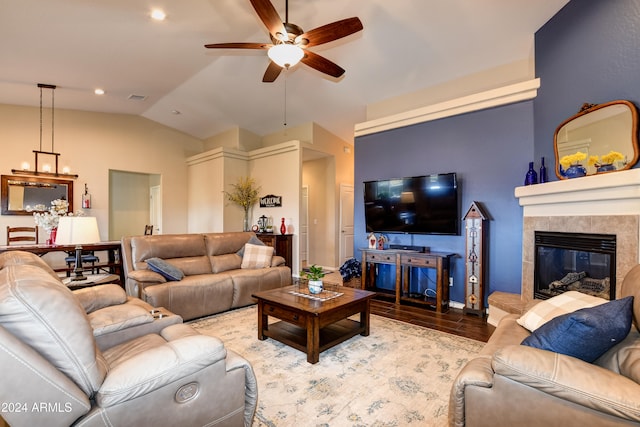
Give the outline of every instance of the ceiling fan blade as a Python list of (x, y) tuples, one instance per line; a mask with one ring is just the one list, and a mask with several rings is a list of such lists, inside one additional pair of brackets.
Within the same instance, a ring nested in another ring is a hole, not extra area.
[(301, 61), (303, 63), (321, 72), (329, 75), (336, 78), (341, 77), (344, 73), (346, 71), (336, 64), (329, 60), (311, 51), (305, 50), (305, 54)]
[(242, 42), (237, 43), (226, 43), (206, 44), (204, 48), (212, 48), (233, 49), (267, 49), (273, 46), (272, 44), (258, 43)]
[(269, 0), (250, 0), (251, 4), (261, 20), (265, 25), (271, 35), (279, 40), (278, 33), (286, 37), (287, 33), (283, 23), (278, 13)]
[(347, 36), (362, 30), (363, 26), (358, 17), (351, 17), (319, 27), (302, 34), (299, 38), (303, 38), (309, 40), (305, 47), (310, 47), (333, 41)]
[(274, 82), (282, 71), (282, 68), (272, 61), (271, 60), (267, 68), (263, 77), (262, 82)]

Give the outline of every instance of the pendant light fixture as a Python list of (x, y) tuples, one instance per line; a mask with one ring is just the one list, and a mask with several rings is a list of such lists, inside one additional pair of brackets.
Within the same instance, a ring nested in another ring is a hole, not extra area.
[[(33, 150), (35, 157), (35, 164), (33, 170), (29, 170), (29, 164), (24, 161), (22, 169), (12, 169), (13, 174), (57, 177), (70, 178), (77, 178), (79, 175), (70, 174), (67, 167), (63, 168), (63, 172), (60, 174), (58, 166), (60, 153), (54, 152), (54, 131), (55, 109), (55, 99), (54, 94), (56, 87), (55, 85), (39, 83), (37, 85), (40, 90), (40, 141), (38, 150)], [(43, 151), (43, 89), (47, 89), (51, 90), (51, 151)], [(39, 170), (39, 155), (52, 156), (54, 157), (55, 170), (52, 170), (50, 165), (46, 164), (42, 164), (42, 170)]]

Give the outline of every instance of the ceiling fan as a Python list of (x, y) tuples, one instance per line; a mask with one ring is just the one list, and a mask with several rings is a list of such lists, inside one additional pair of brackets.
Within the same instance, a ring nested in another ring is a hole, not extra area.
[(309, 50), (307, 48), (337, 40), (362, 30), (363, 26), (359, 18), (354, 17), (341, 20), (304, 32), (302, 28), (288, 21), (288, 0), (285, 5), (285, 21), (283, 22), (270, 0), (249, 0), (257, 14), (269, 31), (272, 43), (253, 43), (247, 42), (206, 44), (205, 48), (224, 49), (257, 49), (268, 50), (270, 62), (263, 77), (263, 82), (271, 82), (275, 81), (283, 69), (287, 69), (301, 62), (325, 74), (337, 78), (343, 75), (345, 70), (331, 61)]

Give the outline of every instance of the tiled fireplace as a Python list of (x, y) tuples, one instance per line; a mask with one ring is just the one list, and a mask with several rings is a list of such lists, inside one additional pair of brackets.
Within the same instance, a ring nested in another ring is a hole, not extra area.
[(616, 268), (617, 240), (615, 235), (609, 234), (551, 232), (535, 230), (534, 281), (534, 298), (541, 299), (547, 299), (561, 294), (567, 291), (576, 291), (610, 300), (615, 299), (616, 279)]
[(517, 187), (514, 193), (523, 209), (523, 229), (522, 280), (520, 296), (496, 292), (493, 300), (501, 302), (492, 315), (491, 296), (489, 303), (489, 323), (496, 325), (501, 316), (511, 311), (510, 308), (521, 309), (534, 298), (535, 231), (613, 235), (616, 241), (615, 268), (615, 288), (614, 295), (620, 295), (619, 288), (626, 273), (634, 266), (640, 262), (640, 169), (632, 169), (624, 171), (608, 173), (529, 186)]
[(523, 208), (523, 257), (521, 299), (526, 302), (534, 298), (535, 231), (613, 235), (616, 241), (615, 266), (615, 295), (620, 295), (619, 288), (626, 273), (640, 261), (640, 169), (629, 170), (516, 188), (515, 194)]

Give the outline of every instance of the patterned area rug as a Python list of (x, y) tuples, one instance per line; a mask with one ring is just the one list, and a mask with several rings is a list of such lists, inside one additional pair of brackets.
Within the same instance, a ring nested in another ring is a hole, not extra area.
[(449, 390), (456, 375), (463, 365), (483, 347), (484, 343), (374, 315), (371, 318), (371, 334), (367, 337), (358, 335), (320, 354), (320, 362), (314, 365), (307, 363), (305, 354), (271, 339), (260, 342), (257, 338), (257, 307), (253, 306), (199, 320), (191, 323), (198, 331), (221, 338), (227, 347), (244, 356), (253, 366), (258, 382), (259, 401), (253, 426), (295, 427), (304, 426), (447, 426)]

